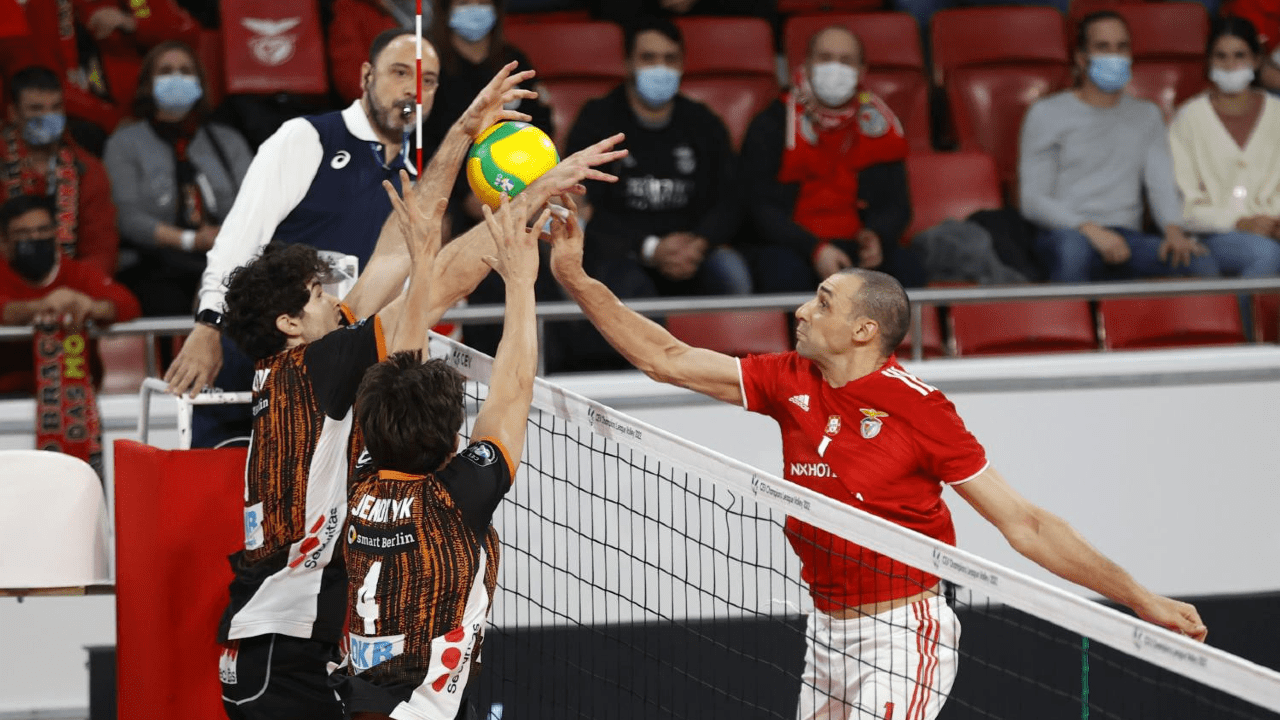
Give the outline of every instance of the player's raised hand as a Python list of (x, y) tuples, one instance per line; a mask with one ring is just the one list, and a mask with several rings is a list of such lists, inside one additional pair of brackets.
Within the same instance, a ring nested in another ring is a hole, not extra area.
[(529, 215), (531, 200), (527, 194), (523, 193), (511, 201), (504, 196), (500, 209), (496, 214), (486, 205), (482, 210), (486, 224), (493, 239), (497, 255), (485, 256), (483, 261), (501, 275), (506, 283), (526, 283), (531, 287), (537, 277), (539, 261), (538, 240), (541, 230), (551, 215), (551, 209), (545, 209), (530, 228), (525, 225)]
[(447, 209), (447, 198), (439, 198), (432, 202), (425, 197), (419, 197), (420, 189), (412, 184), (406, 171), (402, 169), (400, 173), (403, 199), (390, 182), (383, 180), (383, 186), (389, 197), (398, 226), (406, 244), (411, 262), (433, 262), (439, 252), (442, 242), (443, 217)]
[(584, 180), (594, 180), (604, 182), (616, 182), (618, 177), (598, 169), (602, 165), (610, 163), (625, 157), (629, 151), (625, 149), (613, 149), (626, 138), (623, 133), (618, 133), (583, 149), (564, 159), (532, 183), (523, 193), (535, 195), (535, 207), (544, 203), (552, 196), (570, 193), (582, 195), (587, 191), (581, 184)]
[(553, 275), (561, 282), (575, 274), (583, 272), (584, 234), (579, 220), (576, 203), (567, 195), (560, 198), (567, 213), (563, 218), (557, 214), (552, 220), (550, 237), (551, 247), (551, 267)]
[(502, 68), (480, 92), (458, 121), (460, 129), (472, 138), (476, 138), (492, 125), (505, 121), (531, 121), (531, 116), (506, 107), (509, 103), (513, 107), (524, 99), (532, 99), (538, 97), (536, 92), (518, 87), (523, 83), (533, 78), (536, 73), (532, 70), (513, 72), (517, 66), (517, 61), (512, 61)]

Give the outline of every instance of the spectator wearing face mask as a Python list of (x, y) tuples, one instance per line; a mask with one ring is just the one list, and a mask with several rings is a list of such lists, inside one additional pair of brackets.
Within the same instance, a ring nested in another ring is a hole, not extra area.
[(1232, 0), (1223, 9), (1222, 16), (1236, 16), (1247, 20), (1253, 25), (1258, 37), (1262, 59), (1257, 71), (1258, 85), (1275, 95), (1280, 95), (1280, 0)]
[[(567, 140), (568, 150), (576, 150), (623, 131), (630, 154), (605, 169), (620, 178), (616, 184), (587, 183), (590, 219), (585, 230), (585, 268), (622, 298), (662, 296), (747, 294), (752, 291), (751, 275), (744, 259), (734, 247), (741, 221), (740, 191), (735, 173), (737, 163), (724, 123), (706, 106), (679, 94), (684, 55), (683, 38), (677, 26), (665, 19), (645, 19), (627, 28), (625, 35), (628, 79), (607, 95), (584, 104)], [(574, 357), (566, 359), (566, 370), (620, 359), (590, 326), (580, 328), (568, 344)]]
[[(1030, 108), (1022, 124), (1019, 159), (1020, 207), (1025, 217), (1040, 228), (1034, 245), (1053, 282), (1067, 282), (1172, 275), (1219, 276), (1219, 261), (1207, 247), (1184, 232), (1181, 203), (1173, 175), (1166, 129), (1158, 106), (1125, 93), (1131, 70), (1130, 32), (1121, 15), (1104, 10), (1084, 17), (1079, 24), (1075, 60), (1080, 79), (1079, 86), (1041, 99)], [(1143, 232), (1143, 190), (1160, 234)]]
[[(440, 81), (436, 96), (435, 110), (426, 120), (425, 132), (434, 140), (442, 137), (496, 72), (507, 63), (516, 61), (520, 70), (534, 69), (523, 52), (504, 40), (505, 1), (501, 0), (439, 0), (432, 16), (438, 19), (432, 25), (431, 36), (440, 58)], [(454, 234), (459, 234), (481, 220), (481, 204), (460, 176), (449, 210), (452, 216)], [(539, 98), (522, 100), (515, 109), (530, 116), (532, 123), (550, 136), (554, 135), (551, 110), (546, 100), (547, 91), (535, 78), (524, 88), (539, 92)], [(501, 303), (503, 296), (500, 291), (496, 299)]]
[(1256, 87), (1257, 72), (1263, 61), (1262, 48), (1250, 21), (1236, 17), (1224, 17), (1213, 21), (1207, 48), (1208, 75), (1214, 87), (1186, 102), (1177, 112), (1170, 129), (1173, 162), (1188, 228), (1217, 256), (1243, 253), (1256, 259), (1253, 264), (1239, 268), (1241, 276), (1254, 277), (1280, 274), (1280, 189), (1280, 100)]
[(117, 208), (119, 230), (123, 241), (119, 277), (138, 297), (146, 316), (190, 315), (205, 263), (205, 253), (210, 249), (253, 158), (245, 139), (229, 127), (210, 123), (204, 70), (190, 47), (176, 40), (159, 44), (144, 58), (133, 111), (141, 121), (120, 128), (108, 141), (104, 158)]
[(92, 265), (108, 276), (115, 273), (119, 240), (116, 228), (116, 209), (112, 201), (107, 174), (100, 161), (77, 144), (66, 131), (65, 97), (63, 87), (56, 74), (47, 67), (32, 66), (19, 71), (9, 80), (10, 104), (7, 124), (0, 127), (0, 202), (25, 194), (48, 195), (54, 200), (57, 244), (62, 253)]
[(756, 236), (749, 252), (757, 292), (805, 292), (836, 272), (853, 266), (889, 273), (907, 287), (924, 285), (925, 271), (918, 258), (899, 242), (912, 217), (905, 165), (908, 145), (900, 122), (880, 97), (858, 86), (866, 71), (860, 40), (844, 26), (831, 26), (812, 35), (805, 64), (797, 70), (790, 90), (753, 120), (743, 144), (742, 177), (747, 188), (749, 217)]
[[(57, 247), (54, 203), (45, 195), (21, 195), (10, 199), (0, 207), (0, 312), (4, 325), (60, 324), (70, 327), (82, 326), (86, 321), (101, 323), (131, 320), (139, 315), (139, 304), (128, 290), (92, 265), (64, 255)], [(31, 393), (35, 390), (33, 354), (29, 342), (9, 342), (0, 347), (0, 393)]]
[[(327, 48), (332, 86), (344, 102), (349, 103), (361, 97), (363, 90), (360, 81), (360, 68), (367, 59), (367, 50), (380, 32), (395, 28), (414, 29), (416, 22), (417, 0), (334, 0), (332, 7), (332, 20), (328, 27)], [(422, 26), (425, 32), (431, 25), (432, 11), (430, 0), (424, 0)]]

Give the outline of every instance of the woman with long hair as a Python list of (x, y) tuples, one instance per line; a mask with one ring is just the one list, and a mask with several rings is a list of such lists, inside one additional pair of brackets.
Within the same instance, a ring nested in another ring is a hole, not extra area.
[(1177, 183), (1182, 193), (1187, 226), (1209, 249), (1224, 272), (1250, 278), (1280, 274), (1280, 101), (1257, 87), (1257, 73), (1264, 59), (1257, 34), (1249, 20), (1231, 16), (1214, 19), (1206, 49), (1207, 74), (1212, 84), (1208, 90), (1188, 100), (1178, 111), (1170, 127), (1171, 150)]
[(145, 316), (190, 315), (206, 257), (253, 157), (245, 138), (229, 127), (209, 122), (210, 109), (206, 73), (192, 49), (180, 41), (168, 41), (154, 47), (143, 60), (132, 111), (137, 121), (121, 127), (108, 139), (104, 159), (111, 182), (121, 238), (120, 278), (139, 298)]

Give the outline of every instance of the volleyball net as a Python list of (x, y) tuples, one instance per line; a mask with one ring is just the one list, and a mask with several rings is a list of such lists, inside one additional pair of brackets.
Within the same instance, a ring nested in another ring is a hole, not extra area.
[[(521, 471), (494, 520), (502, 539), (499, 586), (483, 651), (478, 707), (492, 718), (795, 718), (798, 706), (824, 708), (816, 717), (900, 719), (928, 716), (939, 700), (920, 693), (894, 706), (875, 696), (841, 697), (846, 678), (803, 678), (808, 645), (831, 657), (819, 666), (858, 676), (877, 670), (883, 684), (919, 681), (946, 697), (941, 718), (1277, 718), (1280, 711), (1280, 674), (842, 504), (538, 379)], [(824, 628), (810, 624), (814, 604), (784, 529), (788, 516), (848, 540), (850, 545), (823, 543), (823, 551), (875, 566), (876, 582), (914, 584), (923, 590), (937, 579), (942, 598)], [(431, 355), (445, 358), (467, 378), (469, 416), (483, 402), (492, 359), (435, 335)], [(954, 686), (946, 687), (948, 647), (959, 650)]]

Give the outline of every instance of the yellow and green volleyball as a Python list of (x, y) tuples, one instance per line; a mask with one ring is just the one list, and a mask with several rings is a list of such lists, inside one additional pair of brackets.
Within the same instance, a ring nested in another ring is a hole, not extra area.
[(502, 193), (513, 197), (560, 161), (552, 140), (539, 128), (524, 122), (507, 121), (495, 124), (478, 137), (469, 151), (466, 168), (468, 181), (473, 191), (480, 200), (495, 210), (499, 207)]

